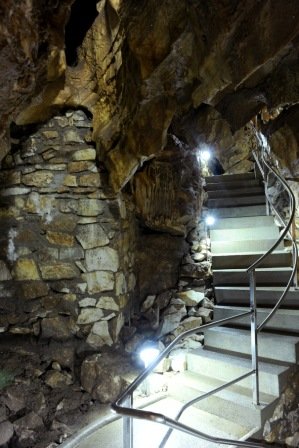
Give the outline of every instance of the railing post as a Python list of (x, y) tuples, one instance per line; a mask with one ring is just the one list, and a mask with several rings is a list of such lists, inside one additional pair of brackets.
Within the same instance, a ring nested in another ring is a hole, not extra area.
[[(133, 448), (133, 418), (124, 415), (123, 420), (123, 448)], [(129, 394), (125, 401), (124, 399), (123, 405), (127, 407), (132, 408), (133, 406), (133, 395)]]
[(255, 405), (259, 405), (259, 377), (258, 354), (258, 343), (257, 320), (256, 297), (256, 282), (255, 271), (254, 269), (250, 271), (250, 306), (252, 314), (251, 315), (251, 346), (252, 366), (252, 370), (256, 371), (253, 377), (253, 381), (252, 385), (253, 389), (253, 402)]
[[(291, 235), (295, 245), (296, 243), (297, 245), (296, 232), (296, 227), (295, 216), (292, 221), (291, 228)], [(293, 285), (297, 290), (298, 288), (298, 274), (296, 269), (293, 280)], [(293, 266), (295, 265), (296, 261), (296, 254), (293, 245), (292, 254), (292, 258)]]

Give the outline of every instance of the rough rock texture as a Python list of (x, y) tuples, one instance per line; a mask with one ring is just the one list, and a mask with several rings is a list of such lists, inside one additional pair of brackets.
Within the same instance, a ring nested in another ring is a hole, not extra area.
[[(129, 299), (135, 287), (134, 266), (134, 245), (130, 242), (134, 234), (134, 222), (131, 214), (126, 209), (123, 195), (113, 194), (107, 183), (107, 172), (95, 162), (96, 153), (89, 140), (91, 122), (81, 110), (57, 116), (35, 130), (15, 128), (13, 149), (2, 162), (0, 219), (1, 237), (1, 305), (0, 327), (4, 333), (27, 334), (60, 341), (77, 338), (84, 339), (94, 348), (116, 343), (123, 320), (123, 314), (130, 306)], [(98, 328), (100, 321), (105, 328), (106, 337), (100, 337)]]
[(271, 418), (266, 421), (263, 434), (266, 441), (271, 443), (275, 441), (276, 442), (283, 443), (290, 447), (297, 447), (299, 439), (299, 405), (298, 401), (299, 393), (299, 373), (298, 368), (289, 379), (287, 386), (282, 394)]
[(63, 0), (59, 2), (55, 0), (44, 0), (37, 2), (30, 0), (22, 0), (18, 2), (11, 0), (1, 0), (0, 5), (1, 26), (0, 37), (0, 63), (1, 67), (0, 78), (0, 154), (1, 160), (9, 149), (9, 139), (8, 128), (12, 120), (27, 106), (29, 101), (40, 92), (44, 84), (56, 82), (60, 89), (63, 84), (64, 72), (66, 67), (64, 50), (64, 27), (68, 19), (70, 6), (73, 0)]
[(170, 233), (177, 235), (186, 235), (187, 231), (195, 225), (200, 208), (201, 202), (201, 177), (196, 152), (173, 135), (171, 135), (165, 148), (162, 154), (151, 161), (140, 171), (134, 177), (133, 182), (133, 195), (136, 205), (136, 210), (142, 221), (146, 226), (153, 229)]
[[(6, 4), (6, 14), (10, 17), (2, 31), (4, 45), (1, 55), (5, 60), (7, 54), (15, 54), (16, 42), (20, 44), (21, 57), (7, 68), (21, 80), (30, 78), (33, 67), (37, 68), (35, 76), (25, 83), (26, 98), (33, 97), (30, 107), (26, 109), (23, 102), (19, 103), (18, 111), (7, 109), (8, 98), (15, 103), (21, 96), (20, 88), (13, 87), (13, 82), (4, 84), (3, 106), (5, 110), (5, 123), (15, 117), (18, 123), (29, 123), (48, 118), (58, 108), (68, 106), (84, 106), (93, 113), (93, 137), (97, 144), (98, 157), (106, 163), (114, 189), (120, 189), (144, 162), (158, 154), (167, 144), (167, 132), (174, 117), (181, 116), (191, 109), (206, 104), (214, 106), (234, 130), (241, 128), (266, 105), (270, 108), (297, 102), (298, 79), (296, 75), (299, 20), (299, 9), (297, 3), (291, 0), (279, 3), (273, 0), (236, 2), (212, 0), (209, 4), (186, 1), (153, 0), (140, 3), (103, 0), (98, 2), (96, 11), (78, 46), (76, 63), (66, 67), (62, 45), (64, 24), (68, 16), (68, 0), (55, 7), (47, 1), (47, 10), (55, 8), (45, 28), (41, 13), (43, 6), (33, 16), (30, 1), (26, 6)], [(23, 40), (23, 30), (28, 28), (18, 26), (22, 18), (29, 22), (32, 30)], [(41, 91), (40, 73), (44, 75), (45, 82), (42, 90), (37, 97), (34, 91)], [(45, 44), (40, 46), (42, 57), (37, 59), (38, 41)], [(77, 15), (84, 13), (84, 6), (76, 6)], [(25, 68), (28, 58), (34, 62)], [(44, 68), (48, 58), (47, 77)], [(12, 35), (16, 40), (8, 40), (7, 35)], [(65, 51), (77, 51), (67, 47)], [(14, 78), (6, 75), (7, 81)], [(70, 34), (76, 30), (68, 29)]]
[(92, 397), (103, 403), (111, 403), (129, 383), (132, 378), (133, 369), (129, 358), (122, 355), (112, 357), (108, 355), (93, 355), (84, 360), (81, 370), (81, 383), (84, 389), (91, 394)]
[[(128, 352), (134, 352), (147, 336), (161, 338), (167, 343), (184, 329), (198, 327), (211, 319), (213, 307), (209, 248), (197, 219), (201, 203), (198, 151), (210, 147), (213, 153), (212, 171), (240, 172), (252, 169), (251, 151), (264, 143), (260, 130), (268, 139), (298, 197), (298, 51), (299, 7), (296, 1), (259, 0), (201, 2), (190, 0), (93, 1), (67, 0), (60, 1), (2, 0), (0, 7), (2, 22), (0, 28), (0, 157), (2, 161), (0, 221), (0, 332), (11, 338), (27, 336), (49, 345), (51, 355), (33, 359), (22, 374), (22, 365), (10, 369), (9, 355), (1, 379), (5, 388), (20, 374), (27, 391), (25, 398), (18, 388), (5, 389), (5, 403), (0, 403), (2, 441), (13, 444), (11, 424), (21, 446), (39, 446), (43, 425), (53, 432), (51, 440), (60, 443), (70, 432), (63, 408), (73, 409), (71, 402), (86, 406), (82, 393), (77, 394), (75, 373), (78, 357), (90, 352), (107, 350), (119, 340), (120, 331)], [(124, 385), (121, 379), (108, 378), (94, 358), (89, 364), (100, 374), (84, 386), (98, 399), (106, 401)], [(199, 346), (202, 336), (198, 335), (185, 346)], [(35, 393), (37, 389), (53, 403), (45, 410), (43, 396)], [(71, 395), (57, 399), (64, 389)], [(26, 397), (36, 395), (33, 405)], [(133, 325), (123, 327), (125, 320)]]

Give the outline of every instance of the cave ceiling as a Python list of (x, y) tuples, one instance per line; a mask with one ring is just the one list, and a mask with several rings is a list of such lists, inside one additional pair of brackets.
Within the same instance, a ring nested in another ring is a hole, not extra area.
[[(0, 28), (0, 150), (1, 158), (10, 150), (9, 129), (12, 122), (23, 125), (41, 122), (67, 108), (83, 108), (93, 115), (93, 140), (96, 144), (98, 159), (104, 162), (109, 171), (111, 184), (116, 191), (122, 188), (145, 162), (160, 156), (167, 143), (169, 132), (179, 136), (186, 142), (191, 134), (195, 145), (194, 129), (200, 134), (205, 134), (205, 122), (211, 128), (210, 120), (222, 121), (220, 128), (230, 129), (231, 133), (235, 133), (261, 111), (296, 107), (299, 97), (298, 53), (299, 49), (299, 2), (295, 0), (243, 0), (212, 0), (208, 1), (190, 0), (107, 0), (84, 2), (80, 0), (0, 0), (0, 9), (2, 21)], [(289, 130), (293, 127), (294, 114), (285, 114), (284, 128), (288, 117), (292, 120)]]

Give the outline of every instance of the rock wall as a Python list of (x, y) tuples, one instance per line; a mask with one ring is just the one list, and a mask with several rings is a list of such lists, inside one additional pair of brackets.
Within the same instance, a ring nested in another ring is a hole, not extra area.
[(188, 145), (182, 142), (174, 135), (169, 135), (167, 144), (163, 152), (157, 157), (147, 163), (143, 169), (136, 173), (131, 183), (133, 188), (133, 198), (136, 205), (136, 212), (142, 223), (144, 225), (151, 229), (162, 232), (167, 232), (173, 235), (180, 235), (185, 236), (197, 223), (201, 207), (202, 180), (196, 148), (192, 145)]
[(96, 152), (90, 139), (91, 123), (83, 111), (68, 111), (34, 130), (15, 129), (11, 153), (3, 160), (0, 179), (1, 185), (0, 226), (1, 230), (0, 269), (0, 288), (1, 304), (0, 327), (2, 333), (30, 335), (45, 339), (86, 341), (87, 346), (96, 349), (116, 343), (128, 309), (136, 280), (133, 272), (135, 231), (133, 216), (125, 204), (124, 196), (120, 194), (115, 195), (107, 187), (107, 174), (104, 168), (96, 162)]

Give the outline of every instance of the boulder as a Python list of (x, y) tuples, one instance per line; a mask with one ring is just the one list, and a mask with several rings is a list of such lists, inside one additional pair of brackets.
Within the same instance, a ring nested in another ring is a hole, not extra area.
[(61, 372), (57, 370), (51, 370), (46, 373), (45, 379), (45, 383), (50, 387), (53, 389), (62, 389), (72, 384), (73, 382), (71, 375), (65, 372)]
[(162, 319), (161, 327), (159, 330), (159, 335), (162, 336), (167, 334), (171, 332), (177, 328), (182, 318), (186, 316), (187, 312), (186, 307), (183, 301), (179, 299), (172, 299), (169, 306), (165, 310), (163, 314)]
[(186, 290), (188, 291), (183, 291), (178, 293), (178, 297), (183, 300), (186, 306), (192, 306), (190, 307), (196, 306), (203, 302), (204, 298), (204, 294), (203, 292), (199, 292), (195, 290)]
[(14, 429), (13, 424), (6, 420), (0, 423), (0, 446), (6, 446), (9, 442), (13, 436), (14, 432)]
[(103, 403), (108, 403), (116, 399), (116, 398), (127, 385), (133, 370), (127, 358), (116, 354), (104, 355), (95, 354), (85, 359), (81, 368), (81, 382), (83, 389), (90, 393), (93, 398), (98, 400)]

